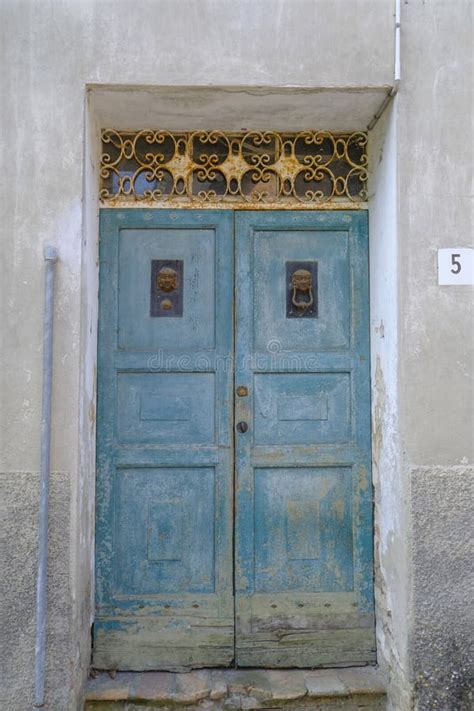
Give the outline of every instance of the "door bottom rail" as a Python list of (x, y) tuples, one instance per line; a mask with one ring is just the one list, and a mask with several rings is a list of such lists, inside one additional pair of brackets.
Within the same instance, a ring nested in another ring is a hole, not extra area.
[(145, 711), (156, 708), (235, 709), (316, 709), (353, 710), (362, 708), (380, 711), (386, 708), (385, 681), (377, 666), (312, 670), (230, 669), (205, 669), (183, 673), (175, 672), (120, 672), (113, 674), (102, 672), (89, 679), (86, 691), (85, 711), (118, 711), (123, 708), (129, 711)]

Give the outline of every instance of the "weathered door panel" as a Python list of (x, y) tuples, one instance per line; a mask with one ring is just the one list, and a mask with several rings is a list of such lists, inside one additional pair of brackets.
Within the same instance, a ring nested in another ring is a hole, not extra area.
[(97, 607), (94, 631), (93, 663), (96, 667), (141, 670), (229, 664), (234, 655), (234, 621), (232, 551), (232, 370), (229, 366), (232, 352), (233, 324), (233, 213), (212, 211), (177, 212), (173, 211), (102, 210), (100, 245), (100, 286), (96, 551)]
[(236, 420), (248, 423), (248, 431), (236, 432), (236, 662), (242, 666), (306, 667), (375, 660), (373, 605), (368, 324), (368, 250), (366, 213), (328, 213), (250, 212), (236, 214), (236, 385), (246, 387), (249, 395), (236, 398)]

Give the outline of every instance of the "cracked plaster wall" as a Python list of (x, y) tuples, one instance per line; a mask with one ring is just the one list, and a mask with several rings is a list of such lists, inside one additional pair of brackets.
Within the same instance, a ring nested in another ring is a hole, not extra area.
[[(41, 394), (41, 340), (43, 289), (43, 245), (48, 242), (58, 246), (56, 315), (55, 319), (52, 468), (67, 473), (69, 485), (59, 489), (51, 513), (52, 567), (48, 606), (50, 635), (48, 639), (47, 700), (53, 710), (78, 709), (89, 658), (93, 584), (92, 563), (97, 285), (97, 175), (95, 169), (97, 127), (86, 103), (87, 87), (112, 86), (287, 86), (332, 88), (335, 102), (341, 89), (350, 86), (358, 97), (358, 113), (364, 108), (359, 89), (372, 86), (372, 102), (390, 81), (392, 70), (392, 1), (358, 0), (296, 0), (220, 0), (142, 0), (139, 5), (131, 0), (3, 0), (0, 10), (1, 159), (1, 250), (4, 265), (1, 288), (2, 350), (1, 354), (0, 469), (5, 491), (0, 507), (5, 523), (5, 556), (2, 576), (7, 584), (1, 608), (7, 632), (0, 651), (0, 695), (10, 711), (25, 711), (32, 706), (33, 671), (37, 489)], [(345, 100), (338, 111), (345, 118), (352, 102)]]
[(401, 475), (405, 483), (411, 523), (409, 534), (412, 584), (410, 610), (410, 676), (415, 689), (415, 707), (421, 711), (471, 709), (473, 703), (467, 690), (474, 677), (473, 537), (474, 369), (473, 289), (469, 286), (438, 286), (436, 261), (438, 247), (473, 247), (473, 35), (473, 4), (467, 0), (451, 2), (409, 2), (402, 5), (402, 31), (403, 85), (398, 100), (399, 232), (399, 261), (400, 356), (399, 371), (400, 417), (404, 458)]
[(397, 710), (409, 708), (409, 695), (406, 684), (408, 665), (407, 649), (408, 625), (409, 558), (406, 509), (402, 504), (406, 499), (406, 482), (401, 475), (399, 399), (399, 248), (397, 187), (398, 177), (397, 147), (398, 137), (398, 104), (396, 99), (370, 133), (369, 144), (369, 204), (371, 364), (372, 396), (372, 467), (374, 488), (375, 564), (375, 581), (378, 659), (389, 680), (389, 706)]

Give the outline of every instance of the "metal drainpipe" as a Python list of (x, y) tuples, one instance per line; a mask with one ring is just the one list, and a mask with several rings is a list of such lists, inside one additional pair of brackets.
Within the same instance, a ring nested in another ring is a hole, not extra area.
[(368, 126), (368, 130), (371, 130), (375, 125), (385, 110), (388, 105), (398, 92), (400, 82), (401, 74), (400, 49), (400, 12), (401, 0), (395, 0), (395, 35), (394, 58), (394, 83), (381, 105)]
[(43, 369), (41, 436), (40, 473), (40, 495), (38, 525), (38, 566), (36, 612), (35, 676), (35, 697), (34, 708), (44, 707), (45, 685), (46, 629), (47, 601), (48, 534), (48, 512), (50, 468), (51, 414), (52, 383), (53, 339), (54, 305), (54, 281), (55, 263), (57, 259), (57, 252), (54, 247), (46, 246), (44, 250), (45, 270), (45, 286), (43, 328)]

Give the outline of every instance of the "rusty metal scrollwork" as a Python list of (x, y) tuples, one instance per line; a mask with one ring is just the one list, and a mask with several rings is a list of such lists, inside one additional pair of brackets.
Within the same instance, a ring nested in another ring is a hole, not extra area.
[(163, 130), (144, 130), (134, 133), (106, 129), (102, 131), (101, 180), (100, 198), (106, 204), (143, 202), (160, 206), (214, 206), (220, 203), (242, 208), (257, 206), (299, 207), (346, 203), (359, 204), (367, 201), (367, 134), (363, 132), (344, 134), (310, 130), (293, 133), (281, 133), (270, 131), (224, 132), (215, 130), (175, 133)]

